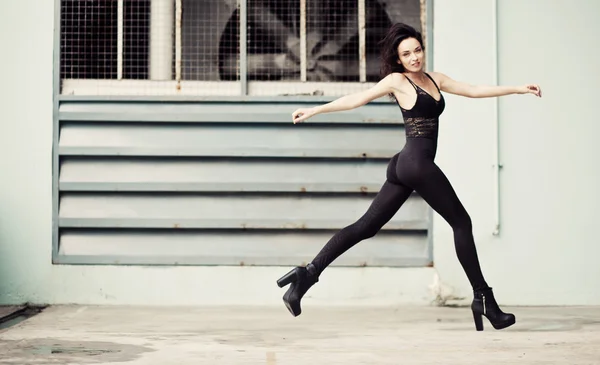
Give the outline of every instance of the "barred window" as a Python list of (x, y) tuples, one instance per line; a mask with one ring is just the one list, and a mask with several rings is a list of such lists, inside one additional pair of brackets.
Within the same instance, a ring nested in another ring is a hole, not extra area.
[(379, 80), (379, 42), (391, 24), (401, 21), (412, 25), (424, 32), (424, 0), (61, 0), (60, 76), (62, 94), (92, 95), (338, 95), (369, 87)]

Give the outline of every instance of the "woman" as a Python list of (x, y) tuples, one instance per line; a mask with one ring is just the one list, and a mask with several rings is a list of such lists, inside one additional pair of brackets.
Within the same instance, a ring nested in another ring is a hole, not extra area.
[(294, 317), (301, 313), (300, 301), (309, 288), (316, 283), (322, 271), (338, 257), (357, 243), (373, 236), (391, 219), (414, 190), (439, 214), (448, 222), (453, 229), (456, 253), (473, 289), (474, 297), (471, 307), (477, 331), (483, 330), (482, 316), (486, 316), (496, 330), (515, 324), (515, 315), (501, 311), (494, 298), (492, 290), (485, 281), (479, 263), (472, 232), (471, 220), (445, 175), (434, 162), (437, 147), (438, 127), (438, 118), (444, 110), (445, 102), (441, 91), (472, 98), (496, 97), (505, 95), (531, 93), (541, 98), (541, 89), (536, 84), (517, 87), (491, 86), (475, 86), (456, 81), (439, 72), (425, 73), (423, 69), (424, 53), (421, 34), (408, 25), (400, 23), (392, 26), (382, 42), (382, 80), (369, 90), (348, 95), (327, 104), (312, 108), (302, 108), (293, 112), (293, 123), (300, 123), (317, 114), (354, 109), (382, 96), (389, 95), (396, 101), (404, 118), (406, 134), (406, 143), (403, 149), (392, 157), (387, 169), (387, 178), (368, 210), (359, 220), (337, 232), (306, 267), (296, 267), (277, 281), (279, 287), (291, 284), (282, 300)]

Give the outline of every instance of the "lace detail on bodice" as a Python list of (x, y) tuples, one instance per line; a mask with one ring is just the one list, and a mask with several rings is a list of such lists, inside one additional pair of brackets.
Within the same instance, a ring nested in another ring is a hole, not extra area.
[(402, 112), (405, 128), (405, 134), (407, 138), (427, 138), (435, 140), (437, 142), (439, 126), (439, 117), (445, 109), (445, 102), (441, 91), (431, 76), (426, 73), (425, 75), (432, 81), (440, 95), (440, 99), (436, 100), (432, 95), (417, 85), (407, 75), (406, 79), (411, 83), (415, 90), (417, 97), (415, 103), (411, 109), (404, 109), (398, 104)]
[(421, 88), (420, 87), (416, 87), (416, 92), (420, 95), (427, 97), (431, 97), (434, 102), (438, 103), (439, 101), (434, 99), (433, 96)]
[(420, 137), (425, 138), (437, 138), (438, 132), (438, 119), (436, 118), (414, 117), (405, 118), (406, 137), (411, 138), (416, 138)]

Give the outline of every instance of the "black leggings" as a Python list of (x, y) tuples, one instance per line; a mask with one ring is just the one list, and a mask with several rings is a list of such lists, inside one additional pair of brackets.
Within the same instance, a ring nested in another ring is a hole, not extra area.
[(452, 186), (444, 174), (434, 162), (436, 147), (435, 141), (423, 138), (408, 138), (405, 147), (391, 159), (387, 171), (387, 179), (367, 211), (359, 220), (337, 232), (322, 249), (312, 261), (319, 274), (338, 257), (359, 242), (372, 237), (393, 217), (414, 190), (439, 214), (447, 221), (454, 231), (454, 239), (457, 256), (474, 290), (480, 290), (488, 287), (483, 277), (480, 266), (472, 232), (472, 226), (470, 217), (458, 198)]

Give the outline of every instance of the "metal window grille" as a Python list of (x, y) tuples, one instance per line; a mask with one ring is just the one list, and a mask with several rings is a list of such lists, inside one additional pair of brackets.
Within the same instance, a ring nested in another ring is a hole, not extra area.
[(183, 39), (182, 48), (183, 58), (182, 71), (184, 80), (203, 81), (238, 81), (240, 77), (240, 53), (239, 44), (240, 40), (239, 9), (237, 1), (209, 0), (199, 1), (183, 0), (182, 5), (182, 29)]
[(148, 55), (150, 44), (150, 1), (126, 1), (118, 3), (122, 5), (122, 22), (119, 15), (118, 20), (122, 26), (122, 32), (117, 35), (122, 41), (122, 59), (118, 59), (117, 67), (122, 61), (122, 72), (118, 79), (144, 80), (149, 78), (149, 69), (150, 61)]
[(62, 57), (61, 68), (61, 74), (63, 78), (83, 79), (116, 79), (117, 63), (117, 1), (96, 1), (62, 0), (61, 5), (61, 25), (62, 29), (61, 36), (61, 53)]
[(412, 24), (424, 32), (425, 0), (61, 0), (61, 94), (187, 95), (337, 95), (369, 87), (379, 80), (379, 41), (392, 23), (401, 21)]

